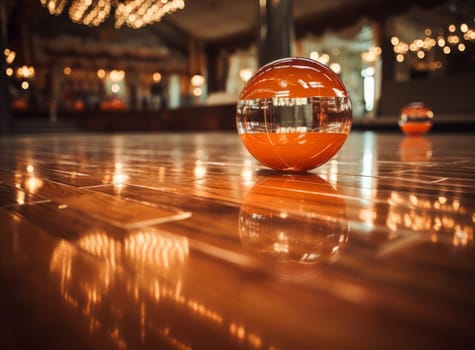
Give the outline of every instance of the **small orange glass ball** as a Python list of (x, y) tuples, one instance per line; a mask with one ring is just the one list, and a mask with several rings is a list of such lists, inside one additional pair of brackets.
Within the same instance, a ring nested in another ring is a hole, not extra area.
[(236, 115), (237, 130), (244, 145), (255, 158), (265, 165), (273, 169), (294, 172), (303, 172), (322, 165), (334, 156), (343, 145), (350, 131), (352, 122), (352, 109), (349, 95), (339, 76), (326, 66), (314, 60), (303, 58), (284, 58), (269, 63), (260, 68), (246, 84), (239, 96)]
[(407, 135), (422, 135), (426, 133), (431, 129), (434, 115), (431, 109), (428, 108), (424, 103), (420, 102), (413, 102), (408, 104), (401, 109), (401, 113), (400, 117), (399, 124), (401, 131)]

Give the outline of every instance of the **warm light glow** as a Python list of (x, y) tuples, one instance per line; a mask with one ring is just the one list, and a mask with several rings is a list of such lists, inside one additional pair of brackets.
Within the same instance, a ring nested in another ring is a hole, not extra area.
[(47, 8), (49, 12), (51, 15), (55, 15), (57, 16), (61, 14), (67, 2), (66, 0), (40, 0), (43, 7)]
[(118, 162), (114, 165), (115, 170), (112, 177), (112, 182), (116, 190), (116, 191), (120, 192), (121, 190), (127, 182), (129, 178), (129, 176), (125, 174), (122, 170), (123, 168), (123, 164), (119, 162)]
[(21, 88), (24, 90), (27, 90), (29, 87), (29, 83), (27, 81), (23, 81), (21, 84)]
[(9, 67), (7, 68), (6, 69), (6, 75), (8, 76), (12, 76), (14, 72), (13, 68)]
[(460, 42), (460, 38), (456, 35), (449, 35), (447, 38), (447, 42), (448, 40), (449, 44), (453, 44), (453, 45), (458, 43)]
[(34, 67), (30, 66), (22, 65), (24, 66), (19, 67), (17, 70), (16, 74), (18, 78), (23, 79), (29, 79), (34, 77), (35, 75), (35, 71)]
[(475, 39), (475, 30), (470, 29), (465, 33), (464, 34), (464, 38), (465, 40), (469, 40), (474, 41)]
[(206, 167), (204, 166), (201, 160), (197, 160), (195, 165), (194, 172), (194, 173), (197, 178), (201, 178), (206, 175), (207, 171)]
[(330, 65), (330, 69), (332, 69), (336, 74), (340, 74), (341, 72), (341, 65), (337, 63), (333, 63), (331, 64)]
[(43, 181), (33, 175), (25, 181), (25, 188), (28, 192), (33, 193), (37, 192), (38, 189), (43, 185)]
[(7, 48), (4, 51), (6, 61), (8, 64), (12, 64), (15, 59), (16, 55), (16, 52)]
[(109, 77), (111, 81), (117, 82), (123, 80), (125, 76), (125, 71), (121, 70), (113, 70), (109, 73)]
[(106, 73), (104, 69), (98, 69), (97, 72), (97, 76), (101, 79), (103, 79), (105, 77)]
[[(104, 22), (109, 15), (113, 12), (115, 19), (115, 27), (119, 28), (124, 24), (132, 28), (139, 28), (152, 23), (160, 21), (162, 17), (185, 7), (185, 0), (124, 0), (120, 1), (110, 0), (71, 0), (68, 14), (73, 22), (89, 26), (97, 26)], [(47, 8), (51, 15), (61, 15), (68, 2), (67, 0), (40, 0), (43, 7)]]
[(319, 54), (319, 53), (315, 51), (311, 51), (313, 52), (310, 52), (310, 58), (314, 60), (318, 60)]
[[(390, 41), (393, 46), (393, 50), (396, 57), (397, 62), (410, 62), (416, 70), (431, 70), (440, 69), (441, 65), (441, 61), (434, 61), (433, 55), (428, 56), (430, 51), (437, 46), (441, 48), (443, 53), (447, 55), (451, 53), (454, 47), (460, 52), (464, 52), (467, 48), (466, 43), (461, 41), (475, 41), (475, 30), (471, 29), (469, 25), (465, 21), (458, 24), (453, 23), (447, 26), (447, 34), (440, 33), (440, 30), (435, 31), (429, 27), (424, 30), (424, 37), (415, 39), (409, 43), (405, 43), (395, 36), (391, 37)], [(420, 60), (429, 56), (428, 62), (406, 60), (405, 54), (412, 53)], [(438, 32), (440, 34), (434, 34)]]
[(72, 71), (71, 67), (67, 67), (69, 66), (65, 67), (63, 71), (65, 75), (70, 75)]
[(181, 9), (185, 8), (185, 2), (182, 0), (163, 0), (159, 1), (149, 0), (129, 0), (118, 4), (115, 13), (115, 27), (118, 28), (125, 24), (132, 28), (139, 28), (152, 23), (160, 21), (163, 16)]
[(154, 74), (153, 72), (152, 78), (155, 83), (157, 83), (161, 81), (162, 77), (160, 73), (159, 72), (155, 72)]
[[(374, 63), (378, 59), (382, 52), (381, 48), (376, 46), (377, 47), (371, 47), (366, 51), (361, 53), (361, 58), (363, 62), (368, 63)], [(394, 48), (394, 50), (396, 53), (399, 49), (399, 45), (402, 43), (398, 43)]]
[(247, 82), (252, 76), (253, 74), (252, 70), (248, 68), (243, 68), (245, 69), (241, 69), (239, 74), (241, 79), (243, 82)]
[[(138, 306), (139, 316), (137, 323), (139, 327), (154, 331), (177, 349), (188, 350), (193, 349), (178, 338), (169, 326), (163, 326), (147, 312), (145, 301), (160, 304), (163, 300), (184, 312), (228, 331), (233, 338), (245, 344), (252, 349), (277, 349), (273, 346), (264, 346), (264, 339), (244, 323), (235, 321), (235, 317), (228, 315), (228, 319), (218, 310), (211, 307), (198, 299), (191, 289), (182, 283), (180, 276), (187, 263), (189, 255), (189, 243), (186, 237), (150, 229), (133, 232), (120, 239), (114, 238), (101, 231), (94, 231), (84, 235), (75, 242), (60, 240), (53, 251), (50, 260), (50, 271), (58, 277), (59, 290), (64, 300), (68, 305), (81, 312), (88, 319), (90, 331), (102, 329), (120, 349), (126, 349), (126, 343), (122, 335), (126, 327), (131, 327), (129, 323), (122, 327), (118, 324), (100, 323), (98, 316), (104, 316), (106, 311), (115, 316), (123, 314), (122, 305), (130, 305), (130, 301)], [(108, 291), (112, 288), (123, 299), (123, 303), (118, 302), (110, 312), (107, 306), (111, 296)], [(130, 272), (135, 278), (124, 277), (124, 271)], [(91, 262), (90, 256), (100, 258)], [(24, 202), (24, 198), (19, 198), (18, 202)], [(87, 252), (89, 256), (84, 256), (83, 252)], [(121, 168), (116, 163), (116, 170)]]
[(115, 83), (111, 85), (111, 91), (114, 93), (118, 93), (120, 90), (120, 85), (116, 83)]
[(203, 76), (199, 74), (196, 74), (192, 76), (191, 80), (191, 84), (196, 87), (202, 86), (204, 84), (205, 80), (204, 76)]
[[(418, 197), (414, 195), (405, 195), (392, 192), (388, 202), (390, 206), (386, 224), (390, 229), (396, 231), (403, 227), (416, 231), (423, 232), (432, 232), (429, 238), (432, 243), (438, 242), (440, 237), (447, 236), (448, 232), (453, 234), (451, 243), (454, 246), (465, 246), (473, 242), (473, 229), (469, 222), (469, 218), (465, 214), (465, 209), (458, 199), (451, 199), (444, 196), (440, 196), (435, 200)], [(409, 200), (411, 207), (406, 206)]]
[(151, 230), (136, 233), (127, 237), (124, 243), (124, 250), (126, 258), (137, 268), (149, 267), (164, 272), (174, 269), (179, 269), (186, 263), (189, 253), (188, 241), (186, 237), (177, 236)]
[(430, 62), (429, 65), (429, 69), (435, 70), (438, 69), (442, 68), (442, 62), (440, 61), (433, 61), (435, 62)]
[(25, 192), (20, 190), (21, 191), (17, 191), (16, 196), (16, 200), (17, 204), (22, 205), (26, 204), (25, 203)]
[(323, 64), (326, 65), (330, 61), (330, 57), (327, 53), (323, 54), (317, 58), (317, 62), (318, 61)]
[(193, 89), (193, 95), (197, 97), (198, 97), (202, 95), (202, 89), (198, 87), (197, 87)]
[(111, 9), (111, 5), (109, 1), (105, 1), (101, 0), (100, 1), (84, 0), (73, 0), (73, 1), (69, 10), (69, 16), (73, 22), (90, 26), (97, 26), (103, 22), (107, 17), (110, 13)]

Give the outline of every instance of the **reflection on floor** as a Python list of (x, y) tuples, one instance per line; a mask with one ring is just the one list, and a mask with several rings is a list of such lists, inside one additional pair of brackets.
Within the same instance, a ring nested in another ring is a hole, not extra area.
[(3, 287), (0, 297), (0, 348), (99, 349), (226, 349), (403, 348), (471, 348), (475, 343), (474, 293), (475, 153), (471, 134), (450, 135), (430, 134), (422, 138), (387, 133), (353, 132), (340, 153), (324, 166), (305, 174), (284, 174), (266, 169), (249, 156), (234, 133), (208, 134), (49, 135), (1, 138), (0, 169), (0, 279)]

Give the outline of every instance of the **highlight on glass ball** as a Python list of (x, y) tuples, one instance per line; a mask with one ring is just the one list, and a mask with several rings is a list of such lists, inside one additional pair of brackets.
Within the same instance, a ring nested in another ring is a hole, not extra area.
[(425, 105), (424, 103), (420, 102), (413, 102), (406, 105), (402, 108), (399, 122), (400, 130), (407, 135), (422, 135), (427, 133), (431, 129), (434, 115), (432, 110)]
[(342, 254), (347, 244), (349, 235), (349, 225), (347, 221), (347, 206), (345, 201), (333, 186), (317, 175), (309, 174), (276, 174), (271, 176), (266, 176), (259, 180), (247, 193), (239, 214), (239, 235), (244, 248), (252, 254), (272, 264), (273, 270), (281, 277), (287, 279), (301, 279), (312, 276), (336, 261)]
[(260, 68), (247, 83), (239, 95), (236, 116), (237, 129), (244, 146), (259, 161), (272, 169), (293, 172), (304, 172), (322, 165), (332, 158), (344, 144), (350, 131), (352, 122), (352, 110), (350, 98), (345, 86), (336, 73), (324, 65), (314, 60), (303, 58), (284, 58), (269, 63)]

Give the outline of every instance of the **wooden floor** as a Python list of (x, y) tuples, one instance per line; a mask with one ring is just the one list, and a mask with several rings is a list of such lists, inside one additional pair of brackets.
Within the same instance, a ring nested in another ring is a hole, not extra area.
[(292, 175), (273, 172), (259, 165), (244, 149), (236, 133), (87, 135), (2, 137), (0, 146), (0, 350), (11, 349), (470, 349), (475, 349), (475, 134), (430, 134), (423, 138), (410, 138), (391, 133), (353, 132), (336, 159), (307, 174)]

